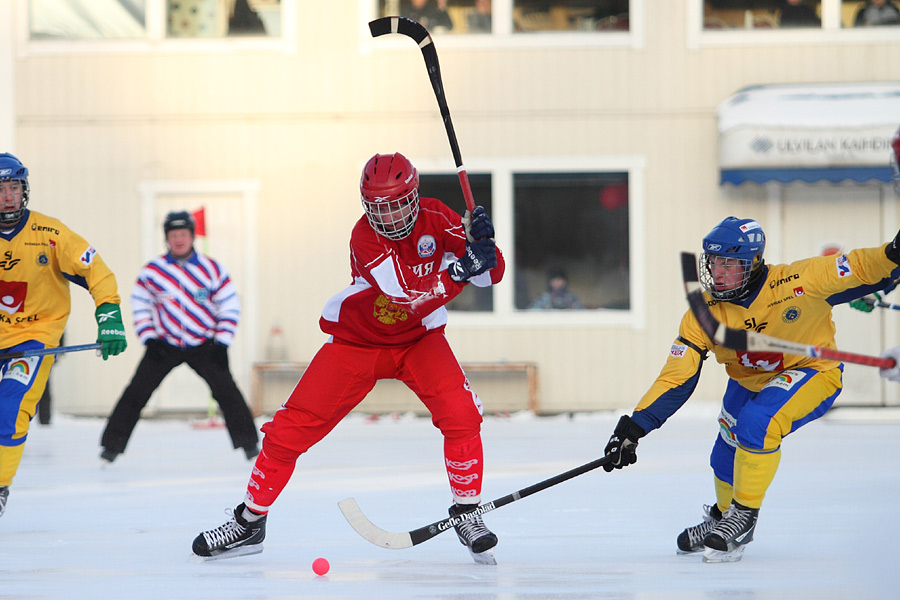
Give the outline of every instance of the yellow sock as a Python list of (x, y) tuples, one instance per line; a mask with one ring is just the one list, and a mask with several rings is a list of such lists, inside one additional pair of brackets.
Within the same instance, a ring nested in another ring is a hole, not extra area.
[(734, 472), (734, 499), (741, 504), (749, 508), (760, 508), (768, 488), (773, 480), (780, 461), (780, 447), (772, 452), (764, 453), (750, 452), (739, 446), (736, 450)]
[(733, 486), (715, 477), (714, 478), (714, 482), (716, 495), (717, 505), (720, 511), (723, 513), (728, 509), (732, 502), (734, 494)]
[(16, 446), (0, 446), (0, 487), (11, 485), (13, 479), (16, 473), (21, 460), (25, 445), (24, 443)]

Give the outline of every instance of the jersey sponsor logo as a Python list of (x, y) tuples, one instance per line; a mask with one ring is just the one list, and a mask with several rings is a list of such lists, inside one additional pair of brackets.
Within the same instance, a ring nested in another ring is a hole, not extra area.
[(36, 370), (39, 357), (30, 357), (12, 361), (8, 366), (6, 371), (3, 376), (3, 380), (11, 380), (16, 381), (25, 385), (29, 384)]
[(736, 419), (726, 411), (723, 407), (718, 418), (718, 422), (720, 429), (720, 436), (727, 445), (737, 448), (737, 440), (733, 431), (736, 425)]
[(687, 345), (679, 344), (674, 344), (674, 342), (670, 350), (670, 356), (677, 358), (683, 358), (686, 354), (688, 347)]
[(420, 237), (417, 243), (417, 249), (418, 255), (422, 258), (426, 258), (432, 256), (436, 250), (436, 243), (435, 238), (431, 235), (427, 234)]
[(793, 289), (793, 291), (794, 295), (799, 297), (805, 295), (805, 293), (802, 286)]
[(33, 224), (32, 225), (31, 230), (41, 232), (49, 232), (57, 235), (61, 234), (59, 230), (55, 228)]
[(849, 260), (846, 255), (842, 254), (836, 257), (836, 266), (838, 277), (841, 278), (847, 277), (853, 275), (852, 270), (849, 263)]
[(206, 302), (210, 295), (210, 290), (201, 287), (196, 290), (193, 297), (196, 302), (201, 304)]
[(20, 312), (24, 312), (24, 304), (27, 294), (28, 282), (16, 282), (0, 281), (0, 309), (11, 315)]
[(15, 267), (19, 263), (21, 259), (14, 259), (11, 251), (5, 251), (3, 260), (0, 260), (0, 269), (7, 271)]
[(790, 390), (807, 376), (804, 372), (797, 370), (787, 370), (780, 373), (767, 382), (762, 389), (775, 387), (784, 390)]
[(396, 303), (390, 301), (386, 296), (382, 294), (377, 297), (374, 303), (374, 307), (373, 316), (380, 322), (387, 325), (393, 325), (400, 321), (405, 321), (409, 318), (407, 311)]
[(50, 264), (50, 260), (46, 253), (41, 252), (37, 255), (35, 263), (39, 266), (46, 266)]
[(784, 310), (782, 314), (782, 320), (786, 323), (792, 323), (797, 321), (802, 313), (799, 307), (795, 306), (790, 306)]
[(97, 253), (93, 246), (89, 246), (81, 256), (79, 260), (85, 265), (89, 266), (92, 262)]
[(792, 274), (785, 277), (776, 280), (772, 280), (769, 284), (770, 289), (773, 289), (778, 286), (796, 279), (799, 279), (799, 274)]
[(743, 366), (749, 368), (767, 371), (778, 371), (784, 367), (783, 360), (783, 354), (779, 353), (765, 352), (753, 352), (737, 351), (736, 353), (739, 363)]

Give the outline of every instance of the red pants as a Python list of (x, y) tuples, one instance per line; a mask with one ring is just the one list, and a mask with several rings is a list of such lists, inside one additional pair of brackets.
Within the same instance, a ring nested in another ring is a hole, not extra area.
[(467, 504), (479, 503), (482, 483), (483, 457), (480, 429), (482, 409), (481, 400), (469, 388), (467, 379), (442, 332), (434, 332), (408, 347), (378, 348), (358, 346), (337, 341), (325, 344), (316, 355), (286, 402), (262, 428), (265, 437), (248, 485), (245, 503), (255, 511), (266, 512), (288, 483), (298, 457), (323, 438), (355, 407), (365, 398), (379, 379), (397, 379), (405, 383), (431, 412), (433, 424), (443, 433), (445, 464), (455, 502)]

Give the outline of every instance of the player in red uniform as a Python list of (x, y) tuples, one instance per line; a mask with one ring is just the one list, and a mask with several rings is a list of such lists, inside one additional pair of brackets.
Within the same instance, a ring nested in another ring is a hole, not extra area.
[[(237, 506), (231, 519), (220, 527), (202, 533), (192, 542), (195, 555), (220, 558), (261, 552), (267, 513), (293, 473), (297, 458), (324, 437), (370, 392), (378, 379), (397, 379), (404, 382), (431, 412), (433, 424), (443, 433), (445, 462), (454, 504), (449, 508), (452, 516), (475, 510), (480, 501), (483, 469), (481, 436), (482, 407), (444, 336), (447, 314), (445, 306), (469, 283), (483, 287), (500, 282), (506, 265), (493, 240), (493, 225), (482, 207), (474, 209), (467, 232), (458, 215), (437, 199), (418, 197), (419, 174), (407, 158), (398, 153), (372, 156), (363, 170), (360, 187), (365, 216), (358, 219), (350, 238), (352, 284), (326, 302), (320, 321), (321, 329), (331, 337), (319, 350), (285, 404), (262, 429), (265, 434), (261, 452), (252, 471), (244, 502)], [(491, 552), (498, 540), (479, 516), (464, 520), (455, 530), (477, 562), (494, 562)]]

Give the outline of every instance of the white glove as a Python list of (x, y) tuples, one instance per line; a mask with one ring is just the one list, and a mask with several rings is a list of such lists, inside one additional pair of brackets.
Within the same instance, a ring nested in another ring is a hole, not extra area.
[(881, 368), (879, 372), (881, 376), (891, 381), (900, 382), (900, 346), (898, 346), (887, 350), (880, 355), (883, 358), (892, 358), (895, 362), (894, 367), (885, 369), (886, 368)]

